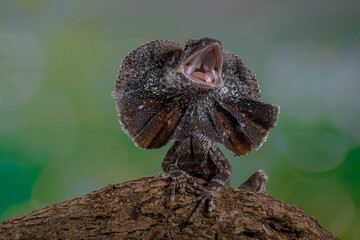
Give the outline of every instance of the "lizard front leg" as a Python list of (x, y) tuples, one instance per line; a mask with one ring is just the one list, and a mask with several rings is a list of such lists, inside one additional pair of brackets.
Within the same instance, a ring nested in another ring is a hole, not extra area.
[(217, 193), (221, 190), (222, 186), (230, 184), (230, 177), (232, 170), (232, 168), (225, 156), (221, 151), (214, 142), (209, 149), (209, 159), (211, 159), (219, 171), (210, 181), (208, 185), (203, 187), (198, 185), (193, 186), (196, 187), (195, 194), (199, 196), (191, 200), (180, 205), (185, 206), (195, 202), (199, 202), (198, 204), (190, 216), (189, 221), (193, 219), (197, 213), (206, 202), (208, 202), (207, 211), (212, 213), (214, 199)]
[(179, 168), (175, 163), (178, 158), (178, 155), (176, 150), (177, 142), (175, 142), (173, 146), (170, 148), (165, 157), (162, 163), (162, 168), (166, 174), (162, 177), (166, 178), (170, 178), (172, 179), (171, 188), (171, 200), (173, 201), (175, 198), (176, 185), (176, 181), (178, 181), (181, 193), (185, 193), (186, 184), (186, 180), (191, 177), (190, 176), (189, 174)]
[(245, 189), (257, 192), (266, 193), (266, 185), (269, 178), (267, 173), (263, 170), (259, 170), (256, 172), (251, 176), (243, 183), (239, 186), (239, 189)]

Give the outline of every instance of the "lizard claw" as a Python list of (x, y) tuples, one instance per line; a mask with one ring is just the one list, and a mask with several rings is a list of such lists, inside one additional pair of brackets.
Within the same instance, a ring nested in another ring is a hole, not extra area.
[(172, 165), (168, 168), (172, 167), (171, 168), (167, 173), (163, 175), (163, 178), (171, 178), (172, 181), (171, 186), (171, 200), (172, 202), (175, 198), (176, 182), (177, 181), (178, 181), (181, 193), (184, 193), (187, 185), (186, 182), (187, 179), (190, 178), (190, 175), (184, 171), (178, 168), (178, 166), (174, 165)]
[(208, 201), (208, 205), (206, 209), (208, 213), (212, 212), (213, 208), (213, 204), (215, 196), (220, 189), (221, 188), (213, 187), (209, 186), (203, 187), (197, 184), (194, 184), (195, 189), (194, 187), (192, 190), (196, 195), (200, 195), (191, 200), (180, 204), (180, 208), (191, 204), (195, 202), (199, 202), (198, 203), (196, 207), (193, 211), (189, 219), (190, 223), (204, 204)]

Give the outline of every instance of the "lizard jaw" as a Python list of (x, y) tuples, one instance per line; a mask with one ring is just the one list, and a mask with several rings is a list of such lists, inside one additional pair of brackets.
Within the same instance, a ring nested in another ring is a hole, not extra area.
[(223, 62), (221, 48), (218, 43), (212, 43), (198, 51), (193, 54), (181, 64), (178, 70), (183, 73), (186, 77), (192, 81), (197, 83), (204, 87), (209, 88), (216, 88), (222, 85), (221, 71)]

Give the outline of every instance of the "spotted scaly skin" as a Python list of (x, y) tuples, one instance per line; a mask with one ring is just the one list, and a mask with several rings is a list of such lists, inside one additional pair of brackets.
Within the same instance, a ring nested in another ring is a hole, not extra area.
[[(237, 156), (242, 156), (258, 149), (266, 140), (269, 130), (275, 126), (278, 118), (279, 107), (274, 105), (261, 102), (257, 82), (254, 75), (237, 56), (222, 50), (221, 44), (218, 40), (204, 38), (199, 40), (193, 39), (187, 40), (183, 49), (177, 42), (159, 40), (150, 42), (137, 48), (126, 56), (123, 62), (113, 95), (116, 103), (118, 118), (123, 130), (134, 142), (137, 146), (148, 149), (159, 148), (171, 141), (175, 142), (166, 155), (162, 164), (163, 169), (166, 173), (164, 177), (172, 179), (171, 199), (175, 199), (175, 188), (178, 181), (180, 192), (184, 192), (186, 188), (196, 193), (198, 197), (181, 205), (184, 206), (195, 202), (199, 203), (188, 220), (192, 220), (201, 207), (208, 201), (207, 211), (212, 211), (214, 198), (223, 185), (230, 185), (231, 165), (215, 143), (220, 143)], [(239, 187), (265, 193), (268, 177), (265, 171), (259, 170)], [(202, 178), (208, 181), (207, 186), (190, 186), (185, 183), (190, 176)]]

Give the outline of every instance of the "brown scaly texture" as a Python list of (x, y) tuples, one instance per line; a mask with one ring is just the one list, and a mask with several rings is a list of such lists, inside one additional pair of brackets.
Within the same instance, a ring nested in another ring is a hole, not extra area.
[(188, 40), (184, 50), (177, 42), (159, 40), (150, 42), (131, 52), (124, 60), (114, 94), (119, 120), (123, 129), (133, 140), (139, 146), (143, 148), (158, 148), (164, 146), (170, 141), (180, 141), (194, 133), (201, 134), (216, 142), (224, 144), (226, 148), (240, 156), (259, 148), (266, 139), (269, 129), (275, 126), (279, 112), (279, 107), (271, 104), (264, 103), (259, 100), (259, 92), (257, 82), (254, 75), (238, 57), (226, 51), (222, 51), (223, 58), (222, 77), (224, 85), (220, 88), (215, 90), (207, 90), (201, 89), (184, 77), (182, 73), (177, 72), (180, 63), (196, 50), (209, 43), (219, 41), (205, 38), (200, 40)]
[[(170, 186), (168, 182), (159, 178), (148, 177), (117, 184), (111, 185), (83, 196), (40, 209), (20, 216), (11, 218), (0, 223), (0, 240), (33, 239), (168, 239), (304, 239), (337, 239), (334, 235), (322, 228), (315, 218), (308, 215), (299, 207), (287, 204), (267, 194), (252, 192), (238, 189), (228, 186), (223, 187), (215, 199), (215, 208), (212, 214), (208, 216), (201, 214), (197, 215), (193, 223), (188, 223), (184, 221), (192, 210), (191, 206), (176, 209), (177, 204), (193, 198), (194, 196), (188, 193), (180, 195), (175, 203), (168, 202)], [(191, 179), (191, 182), (204, 183), (199, 179)]]
[[(171, 200), (175, 198), (175, 183), (179, 182), (181, 192), (187, 187), (186, 180), (189, 176), (198, 177), (209, 181), (208, 185), (201, 189), (195, 189), (198, 197), (193, 200), (200, 202), (189, 219), (191, 220), (203, 205), (207, 202), (209, 212), (212, 211), (214, 198), (223, 185), (229, 185), (232, 167), (216, 144), (220, 143), (239, 157), (259, 148), (265, 141), (268, 135), (268, 131), (276, 125), (280, 108), (274, 105), (261, 102), (257, 82), (254, 75), (237, 56), (221, 50), (221, 44), (218, 40), (207, 38), (197, 40), (193, 39), (186, 41), (184, 49), (176, 42), (168, 41), (153, 41), (139, 47), (125, 57), (116, 85), (116, 89), (113, 94), (115, 101), (119, 120), (123, 129), (138, 146), (144, 148), (159, 148), (171, 141), (175, 142), (165, 157), (161, 167), (167, 173), (166, 177), (171, 178), (173, 183)], [(194, 69), (210, 75), (215, 73), (221, 76), (216, 86), (204, 85), (203, 82), (193, 81), (180, 69), (187, 67), (191, 70), (193, 56), (205, 56), (197, 59)], [(257, 186), (253, 191), (265, 190), (267, 178), (256, 177), (249, 179), (264, 179), (258, 183), (245, 184), (249, 186)], [(200, 54), (208, 50), (205, 55)]]

